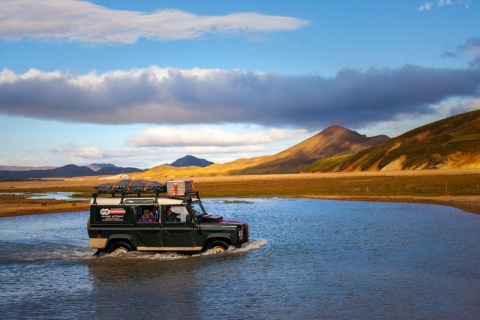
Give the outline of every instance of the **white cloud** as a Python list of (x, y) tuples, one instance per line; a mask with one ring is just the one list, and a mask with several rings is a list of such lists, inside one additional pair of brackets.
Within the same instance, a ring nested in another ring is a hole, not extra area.
[[(446, 6), (456, 5), (463, 4), (466, 9), (469, 9), (469, 2), (468, 0), (466, 1), (458, 0), (454, 2), (451, 1), (453, 0), (437, 0), (436, 4), (438, 8)], [(432, 9), (435, 3), (431, 2), (426, 2), (425, 4), (417, 8), (418, 11), (427, 11)]]
[[(158, 150), (145, 148), (141, 153), (141, 154), (133, 149), (126, 148), (122, 149), (104, 149), (94, 146), (83, 146), (81, 147), (73, 143), (68, 143), (68, 144), (52, 146), (44, 148), (38, 150), (49, 154), (51, 159), (48, 163), (51, 165), (62, 166), (66, 164), (72, 163), (80, 165), (87, 165), (93, 163), (113, 163), (119, 166), (134, 166), (142, 168), (147, 164), (157, 165), (169, 157), (167, 154), (162, 160), (162, 153)], [(44, 158), (42, 162), (35, 159), (37, 163), (43, 163), (47, 162)]]
[(430, 10), (432, 7), (433, 3), (429, 2), (426, 3), (418, 8), (417, 10), (419, 11), (423, 11)]
[[(289, 147), (308, 137), (312, 134), (304, 130), (293, 130), (269, 129), (252, 126), (241, 127), (236, 126), (230, 127), (209, 127), (189, 128), (161, 126), (144, 130), (136, 134), (132, 134), (125, 147), (118, 149), (109, 149), (92, 146), (80, 146), (70, 143), (42, 148), (37, 148), (39, 152), (45, 153), (52, 158), (51, 165), (64, 165), (70, 163), (81, 164), (85, 165), (96, 162), (109, 163), (114, 163), (121, 166), (133, 166), (144, 168), (172, 162), (179, 158), (189, 154), (219, 163), (233, 160), (244, 157), (248, 158), (263, 155), (276, 153)], [(19, 163), (32, 163), (25, 158)], [(61, 159), (61, 163), (55, 163), (52, 159)], [(11, 163), (4, 160), (4, 164)], [(46, 162), (34, 159), (38, 162)]]
[(66, 144), (68, 145), (56, 146), (48, 148), (48, 151), (54, 155), (59, 155), (69, 157), (81, 158), (86, 159), (100, 159), (104, 157), (106, 152), (100, 148), (91, 146), (83, 147), (79, 147), (73, 144)]
[(288, 130), (274, 129), (262, 130), (254, 129), (254, 131), (250, 131), (246, 129), (242, 132), (236, 132), (228, 131), (215, 127), (204, 126), (198, 129), (192, 128), (182, 128), (167, 126), (157, 126), (159, 127), (150, 128), (143, 131), (130, 137), (126, 143), (129, 147), (154, 147), (187, 146), (223, 148), (243, 146), (261, 145), (286, 140), (305, 135), (305, 130)]
[(306, 20), (282, 16), (269, 16), (256, 13), (234, 13), (222, 16), (200, 16), (190, 13), (171, 9), (152, 12), (143, 12), (114, 10), (85, 1), (67, 0), (8, 0), (3, 2), (0, 14), (0, 37), (7, 40), (16, 41), (27, 37), (37, 39), (78, 42), (89, 44), (133, 44), (141, 38), (163, 41), (198, 38), (206, 34), (242, 34), (248, 36), (252, 33), (288, 30), (296, 30), (308, 24)]
[(439, 7), (448, 5), (452, 5), (452, 1), (450, 0), (438, 0), (438, 5)]

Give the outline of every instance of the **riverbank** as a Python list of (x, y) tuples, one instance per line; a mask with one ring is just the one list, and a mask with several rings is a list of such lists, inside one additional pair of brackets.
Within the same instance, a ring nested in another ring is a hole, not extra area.
[[(480, 168), (470, 170), (449, 170), (443, 171), (435, 170), (413, 171), (303, 174), (202, 177), (173, 178), (193, 180), (195, 187), (203, 197), (299, 197), (322, 199), (360, 201), (404, 202), (434, 204), (452, 206), (471, 213), (480, 214)], [(75, 192), (82, 198), (90, 197), (96, 185), (107, 182), (115, 182), (119, 177), (82, 177), (71, 179), (52, 179), (9, 181), (0, 181), (0, 202), (1, 206), (0, 217), (63, 212), (84, 211), (89, 209), (89, 201), (78, 200), (29, 199), (29, 193), (54, 192)], [(167, 178), (154, 180), (165, 182)]]

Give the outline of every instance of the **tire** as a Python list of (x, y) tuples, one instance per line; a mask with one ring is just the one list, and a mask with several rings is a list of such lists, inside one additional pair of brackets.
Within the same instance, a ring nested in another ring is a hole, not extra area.
[(207, 248), (205, 249), (210, 250), (212, 250), (213, 253), (220, 253), (224, 252), (229, 249), (227, 248), (229, 247), (227, 243), (221, 240), (215, 240), (208, 244)]
[(132, 250), (132, 248), (128, 243), (121, 241), (120, 242), (116, 242), (109, 246), (108, 251), (108, 253), (117, 254), (125, 254)]

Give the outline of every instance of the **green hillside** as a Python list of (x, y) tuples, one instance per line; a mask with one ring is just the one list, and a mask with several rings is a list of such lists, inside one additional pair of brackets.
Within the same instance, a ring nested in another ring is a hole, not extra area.
[(305, 171), (362, 171), (395, 170), (439, 169), (460, 168), (480, 168), (480, 110), (476, 110), (434, 122), (407, 132), (376, 147), (362, 151), (344, 160), (333, 158), (328, 166), (323, 165), (326, 161), (315, 163), (310, 167), (306, 167)]

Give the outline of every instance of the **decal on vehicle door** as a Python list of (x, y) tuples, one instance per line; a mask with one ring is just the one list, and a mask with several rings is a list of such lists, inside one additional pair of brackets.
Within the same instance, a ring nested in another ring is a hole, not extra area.
[(101, 220), (103, 222), (119, 222), (124, 221), (125, 209), (121, 208), (103, 208), (100, 210)]

